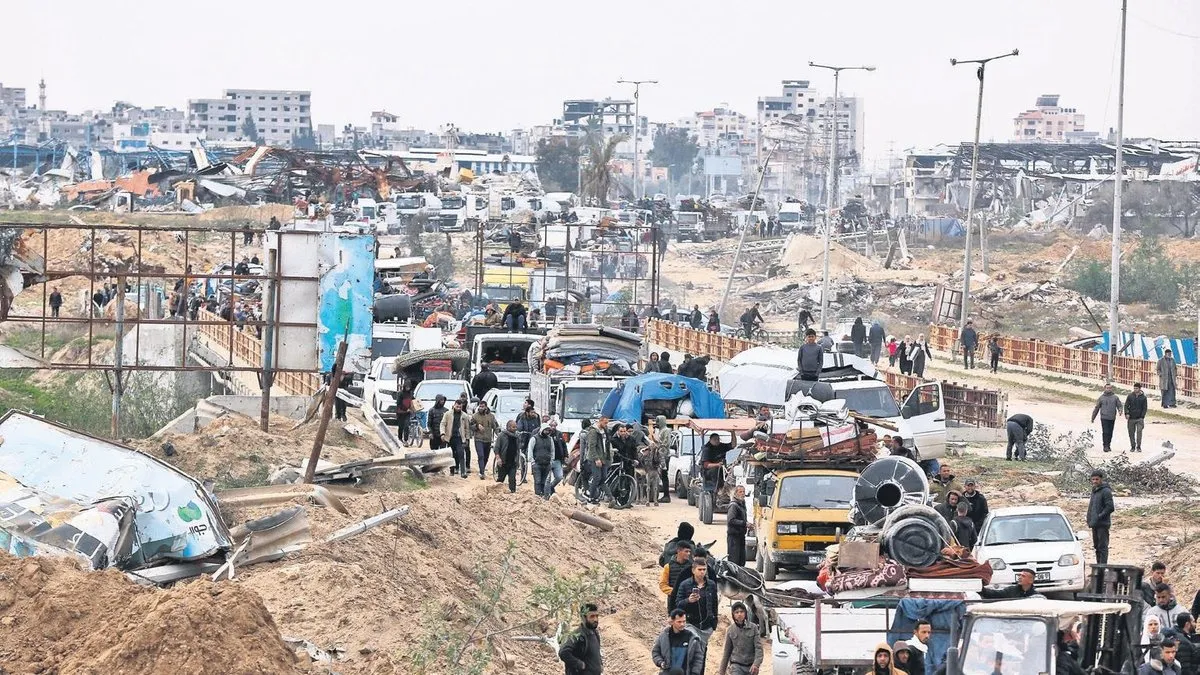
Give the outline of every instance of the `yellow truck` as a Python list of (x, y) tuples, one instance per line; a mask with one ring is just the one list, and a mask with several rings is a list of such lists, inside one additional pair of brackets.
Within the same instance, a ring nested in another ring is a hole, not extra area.
[(798, 461), (783, 467), (773, 468), (757, 483), (755, 491), (754, 518), (757, 537), (756, 567), (768, 581), (774, 581), (781, 568), (815, 571), (825, 562), (825, 549), (850, 528), (849, 511), (859, 467), (848, 464), (826, 464)]

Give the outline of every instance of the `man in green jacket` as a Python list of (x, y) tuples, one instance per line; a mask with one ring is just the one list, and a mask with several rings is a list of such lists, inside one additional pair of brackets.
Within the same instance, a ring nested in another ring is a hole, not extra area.
[(476, 451), (480, 481), (484, 479), (487, 465), (491, 452), (493, 440), (500, 430), (496, 417), (489, 409), (485, 402), (480, 402), (476, 412), (471, 418), (470, 425)]
[(585, 460), (591, 464), (591, 477), (588, 493), (590, 500), (594, 503), (599, 501), (599, 492), (602, 486), (610, 501), (613, 497), (604, 481), (607, 476), (608, 468), (612, 460), (612, 453), (607, 432), (608, 417), (601, 417), (598, 422), (587, 430), (584, 441), (586, 445)]

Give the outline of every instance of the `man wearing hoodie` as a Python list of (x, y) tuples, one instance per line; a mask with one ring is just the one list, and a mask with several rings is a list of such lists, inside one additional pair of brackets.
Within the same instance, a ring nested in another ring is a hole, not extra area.
[(1150, 607), (1143, 612), (1143, 619), (1154, 616), (1159, 619), (1160, 626), (1166, 627), (1175, 626), (1177, 617), (1186, 611), (1176, 603), (1171, 586), (1165, 583), (1160, 583), (1155, 589), (1155, 605)]
[(474, 442), (478, 464), (478, 468), (480, 480), (484, 479), (487, 466), (491, 453), (493, 440), (500, 431), (498, 421), (485, 402), (480, 402), (475, 413), (470, 420), (470, 427)]
[(520, 437), (517, 431), (517, 426), (515, 420), (511, 420), (506, 423), (506, 428), (497, 436), (495, 444), (496, 456), (500, 471), (495, 482), (501, 483), (507, 476), (510, 493), (516, 493), (516, 479), (521, 451)]
[(670, 353), (666, 351), (662, 351), (659, 355), (658, 367), (660, 372), (664, 374), (673, 374), (676, 372), (670, 362)]
[(1092, 473), (1090, 478), (1092, 487), (1087, 514), (1087, 523), (1092, 532), (1093, 545), (1095, 550), (1096, 564), (1108, 564), (1109, 534), (1114, 506), (1111, 488), (1105, 480), (1105, 472), (1100, 469), (1095, 469)]
[(977, 540), (978, 533), (973, 522), (970, 517), (970, 507), (966, 502), (961, 501), (957, 504), (954, 516), (950, 522), (951, 530), (961, 546), (965, 548), (969, 551), (973, 548)]
[(675, 557), (675, 551), (678, 543), (682, 541), (691, 543), (694, 535), (694, 527), (689, 522), (684, 521), (679, 523), (677, 530), (677, 535), (673, 538), (667, 541), (661, 554), (658, 561), (660, 566), (667, 564), (667, 561)]
[(871, 325), (868, 332), (868, 339), (870, 346), (870, 357), (873, 364), (878, 364), (883, 352), (883, 345), (886, 337), (883, 325), (878, 320), (874, 320)]
[(1163, 631), (1164, 639), (1174, 639), (1178, 645), (1176, 657), (1180, 664), (1182, 675), (1196, 675), (1200, 650), (1192, 639), (1195, 635), (1195, 623), (1190, 613), (1181, 611), (1176, 617), (1174, 628)]
[(861, 317), (856, 317), (851, 329), (850, 334), (851, 341), (854, 347), (854, 355), (860, 357), (865, 356), (864, 346), (867, 336), (867, 332), (866, 327)]
[(964, 483), (964, 491), (960, 500), (966, 502), (970, 508), (970, 517), (975, 525), (977, 534), (982, 530), (982, 525), (989, 511), (988, 504), (985, 496), (981, 493), (977, 491), (977, 483), (975, 478), (968, 478)]
[(435, 401), (427, 413), (426, 424), (429, 431), (430, 439), (430, 449), (435, 450), (444, 447), (446, 444), (442, 437), (441, 424), (442, 419), (448, 411), (446, 405), (446, 397), (440, 394), (436, 396)]
[(668, 625), (655, 641), (651, 653), (652, 661), (662, 675), (667, 675), (677, 668), (686, 675), (703, 675), (705, 663), (705, 647), (701, 639), (693, 629), (687, 625), (687, 615), (683, 610), (676, 609), (671, 611)]
[(580, 610), (582, 621), (578, 629), (570, 633), (560, 646), (558, 656), (565, 665), (565, 675), (601, 675), (603, 668), (600, 638), (598, 631), (599, 613), (596, 605), (588, 603), (582, 606)]
[(1102, 434), (1102, 446), (1103, 452), (1111, 452), (1111, 444), (1116, 418), (1122, 414), (1122, 403), (1119, 397), (1114, 393), (1112, 383), (1106, 383), (1103, 392), (1097, 399), (1091, 415), (1091, 422), (1095, 422), (1098, 414), (1101, 420)]
[(897, 675), (923, 675), (910, 672), (910, 655), (907, 642), (903, 640), (898, 640), (893, 646), (893, 667)]
[(735, 490), (730, 502), (727, 513), (727, 557), (729, 561), (744, 567), (746, 563), (746, 554), (747, 510), (745, 502), (746, 488), (742, 485), (738, 485)]
[(946, 501), (934, 505), (934, 510), (950, 525), (956, 516), (956, 511), (961, 499), (961, 494), (955, 490), (951, 490), (946, 495)]
[(1127, 426), (1130, 442), (1130, 452), (1141, 452), (1141, 444), (1148, 405), (1148, 401), (1142, 389), (1141, 383), (1134, 383), (1132, 392), (1126, 399), (1124, 405), (1124, 412), (1127, 422)]
[(950, 465), (944, 463), (939, 466), (938, 473), (930, 480), (930, 489), (935, 498), (935, 503), (946, 503), (950, 492), (962, 494), (963, 488), (952, 473)]
[(891, 648), (886, 642), (878, 644), (874, 653), (873, 667), (869, 674), (874, 675), (895, 675), (895, 671), (893, 661), (893, 653)]
[(974, 369), (974, 363), (975, 353), (978, 347), (978, 335), (972, 321), (968, 320), (965, 325), (960, 337), (960, 342), (963, 349), (963, 358), (964, 368), (969, 369)]
[(549, 493), (547, 489), (551, 463), (555, 456), (555, 444), (551, 436), (551, 430), (549, 425), (543, 425), (539, 431), (530, 438), (526, 448), (527, 458), (532, 469), (535, 496), (548, 498)]
[(731, 610), (732, 622), (727, 630), (719, 671), (719, 675), (758, 675), (764, 655), (757, 624), (749, 621), (746, 606), (741, 602), (734, 602)]

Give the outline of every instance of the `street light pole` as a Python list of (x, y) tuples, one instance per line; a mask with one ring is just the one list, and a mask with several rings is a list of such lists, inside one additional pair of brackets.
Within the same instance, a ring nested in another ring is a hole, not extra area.
[(1112, 240), (1111, 249), (1111, 274), (1109, 320), (1109, 357), (1108, 379), (1112, 381), (1115, 377), (1115, 359), (1118, 352), (1120, 339), (1118, 322), (1121, 248), (1120, 250), (1122, 207), (1123, 148), (1123, 127), (1125, 80), (1127, 0), (1122, 0), (1120, 32), (1120, 68), (1118, 78), (1118, 93), (1114, 179)]
[(616, 83), (623, 84), (632, 84), (635, 86), (634, 97), (635, 106), (634, 133), (634, 164), (635, 176), (634, 191), (635, 201), (642, 199), (642, 181), (643, 179), (640, 162), (639, 142), (640, 108), (640, 86), (643, 84), (658, 84), (657, 80), (640, 80), (632, 81), (620, 79)]
[[(970, 278), (972, 273), (971, 235), (973, 224), (981, 127), (983, 95), (986, 64), (991, 61), (1020, 54), (1018, 49), (1013, 49), (1011, 52), (983, 59), (967, 60), (950, 59), (952, 66), (967, 63), (979, 63), (976, 75), (979, 81), (975, 130), (972, 157), (967, 217), (965, 234), (964, 274), (959, 328), (961, 333), (968, 319), (969, 309)], [(981, 224), (981, 244), (984, 239), (983, 229)], [(983, 254), (986, 272), (986, 250)]]
[(834, 90), (831, 119), (832, 128), (827, 185), (827, 203), (823, 242), (823, 268), (820, 323), (823, 331), (828, 329), (828, 319), (830, 272), (830, 246), (833, 215), (837, 203), (838, 175), (837, 163), (838, 141), (839, 80), (841, 70), (862, 70), (870, 72), (875, 70), (875, 66), (835, 66), (819, 64), (809, 61), (810, 67), (832, 70), (834, 75)]

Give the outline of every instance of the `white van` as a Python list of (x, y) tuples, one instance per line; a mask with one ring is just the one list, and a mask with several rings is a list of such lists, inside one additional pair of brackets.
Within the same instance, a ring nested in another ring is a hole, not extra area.
[(497, 377), (499, 388), (528, 390), (530, 386), (531, 369), (528, 359), (529, 348), (542, 336), (528, 334), (499, 332), (476, 335), (471, 348), (471, 378), (480, 372), (481, 364), (487, 363), (490, 369)]

